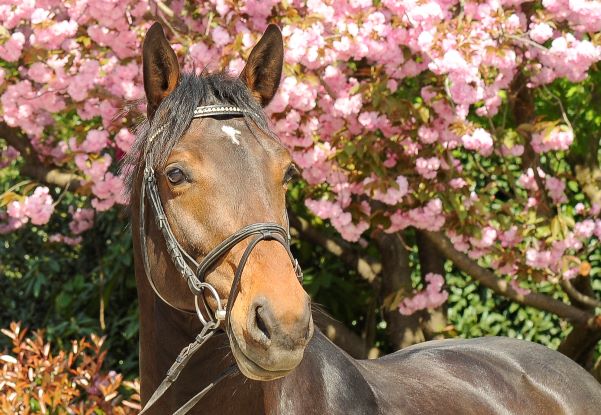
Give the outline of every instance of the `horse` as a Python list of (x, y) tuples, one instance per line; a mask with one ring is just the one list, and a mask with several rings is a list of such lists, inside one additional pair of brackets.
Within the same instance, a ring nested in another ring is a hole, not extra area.
[(141, 124), (125, 165), (130, 166), (126, 182), (129, 191), (136, 279), (139, 305), (141, 398), (147, 414), (301, 414), (601, 414), (601, 386), (588, 372), (560, 353), (530, 342), (498, 337), (440, 340), (415, 345), (376, 360), (355, 360), (327, 339), (313, 324), (310, 299), (301, 285), (301, 272), (290, 250), (285, 194), (295, 169), (290, 154), (271, 131), (263, 109), (276, 94), (282, 73), (284, 53), (282, 35), (277, 26), (270, 24), (251, 52), (238, 78), (224, 73), (181, 73), (177, 58), (158, 22), (147, 31), (142, 50), (144, 87), (147, 103), (147, 120)]

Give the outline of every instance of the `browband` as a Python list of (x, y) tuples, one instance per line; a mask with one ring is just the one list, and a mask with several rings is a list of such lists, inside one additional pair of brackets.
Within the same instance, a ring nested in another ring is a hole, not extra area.
[[(238, 106), (222, 105), (210, 105), (206, 106), (199, 106), (194, 111), (192, 119), (219, 116), (224, 116), (228, 115), (233, 116), (239, 115), (237, 116), (251, 115), (256, 117), (260, 117), (255, 112), (237, 107)], [(147, 140), (148, 144), (152, 143), (152, 141), (164, 131), (167, 126), (167, 123), (157, 129)]]

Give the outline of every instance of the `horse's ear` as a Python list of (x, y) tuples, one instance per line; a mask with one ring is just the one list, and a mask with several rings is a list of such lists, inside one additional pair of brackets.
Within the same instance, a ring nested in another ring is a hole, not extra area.
[(151, 119), (162, 101), (166, 97), (176, 88), (180, 75), (180, 70), (177, 57), (170, 45), (164, 34), (163, 29), (160, 23), (155, 22), (148, 31), (144, 40), (143, 47), (143, 71), (144, 85), (147, 101), (147, 113), (148, 119)]
[(279, 28), (276, 25), (270, 24), (257, 44), (251, 52), (245, 67), (240, 75), (241, 80), (246, 84), (251, 91), (254, 97), (260, 102), (262, 106), (266, 106), (273, 98), (279, 86), (283, 65), (284, 52), (282, 35)]

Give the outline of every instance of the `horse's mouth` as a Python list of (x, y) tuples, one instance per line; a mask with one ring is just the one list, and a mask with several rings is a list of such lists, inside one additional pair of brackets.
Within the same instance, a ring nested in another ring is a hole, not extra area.
[(280, 370), (270, 370), (264, 368), (247, 356), (241, 349), (234, 333), (227, 337), (229, 337), (232, 352), (239, 368), (242, 373), (243, 374), (250, 379), (261, 381), (271, 381), (283, 377), (291, 372), (294, 369)]

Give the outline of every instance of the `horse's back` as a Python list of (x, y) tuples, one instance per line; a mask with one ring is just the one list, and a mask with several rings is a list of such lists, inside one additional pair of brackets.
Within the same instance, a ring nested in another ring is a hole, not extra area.
[(589, 373), (565, 356), (535, 343), (500, 337), (488, 337), (476, 339), (432, 341), (412, 346), (377, 360), (357, 362), (380, 402), (381, 413), (400, 414), (522, 414), (526, 415), (601, 414), (601, 386)]

